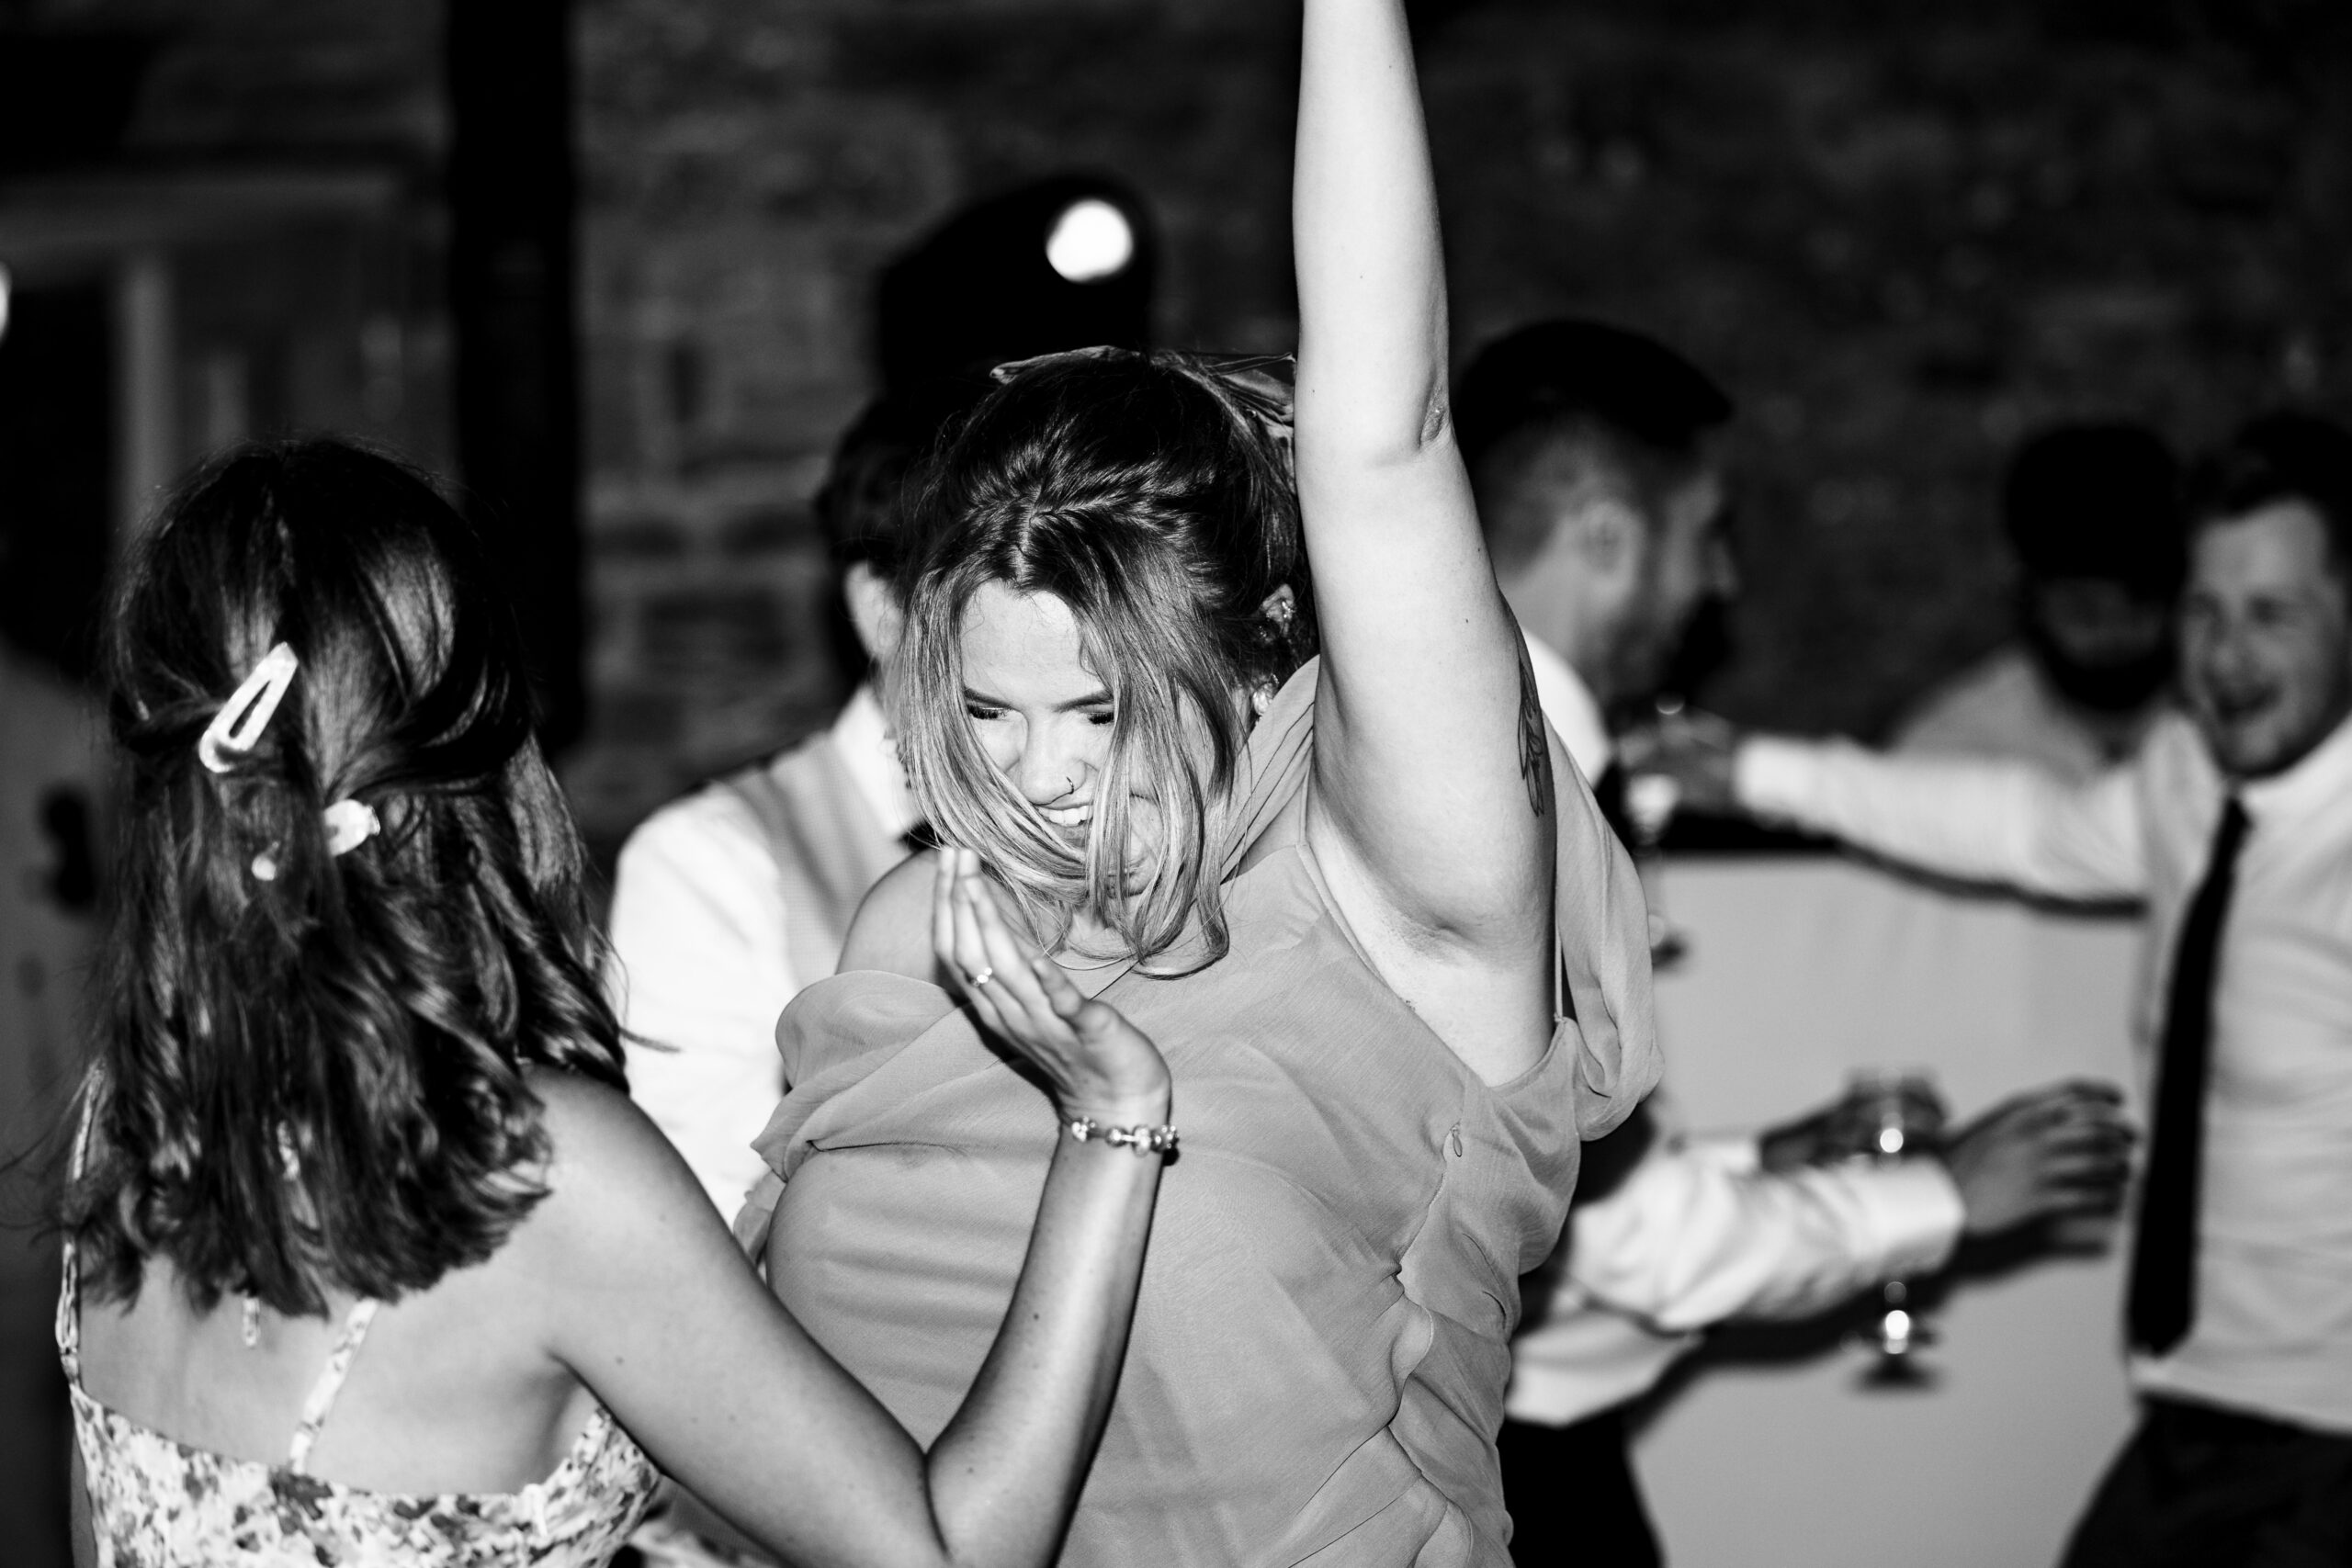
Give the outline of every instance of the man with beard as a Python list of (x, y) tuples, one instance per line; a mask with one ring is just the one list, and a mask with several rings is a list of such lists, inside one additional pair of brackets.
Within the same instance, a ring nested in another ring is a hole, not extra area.
[(2187, 491), (2188, 570), (2178, 619), (2184, 710), (2160, 717), (2130, 763), (2071, 787), (2028, 765), (1876, 756), (1847, 744), (1736, 737), (1717, 720), (1690, 719), (1628, 746), (1641, 766), (1672, 773), (1693, 806), (1739, 806), (1936, 873), (2061, 898), (2144, 901), (2151, 947), (2136, 1022), (2152, 1050), (2151, 1133), (2127, 1292), (2126, 1328), (2143, 1419), (2077, 1526), (2068, 1568), (2132, 1564), (2205, 1568), (2352, 1562), (2352, 431), (2307, 414), (2258, 419), (2196, 468)]
[(2033, 761), (2070, 782), (2085, 780), (2127, 757), (2169, 703), (2174, 661), (2171, 620), (2181, 571), (2177, 463), (2162, 437), (2143, 425), (2107, 423), (2054, 426), (2031, 439), (2016, 455), (2005, 481), (2002, 508), (2003, 530), (2020, 567), (2019, 637), (1938, 688), (1896, 732), (1894, 750), (1928, 754), (2000, 756)]
[[(2001, 1104), (1941, 1143), (1941, 1156), (1892, 1167), (1842, 1162), (1877, 1134), (1877, 1121), (1844, 1100), (1759, 1135), (1686, 1139), (1657, 1096), (1621, 1130), (1590, 1147), (1560, 1249), (1528, 1283), (1500, 1449), (1515, 1562), (1526, 1568), (1655, 1568), (1662, 1557), (1627, 1459), (1624, 1410), (1712, 1325), (1727, 1318), (1808, 1316), (1885, 1279), (1934, 1272), (1962, 1234), (1993, 1235), (2049, 1215), (2107, 1209), (2119, 1196), (2125, 1137), (2105, 1086), (2059, 1085)], [(1544, 716), (1609, 809), (1618, 795), (1606, 712), (1640, 708), (1657, 697), (1702, 606), (1737, 589), (1724, 530), (1728, 490), (1720, 448), (1732, 403), (1702, 371), (1656, 340), (1591, 321), (1557, 320), (1521, 329), (1482, 351), (1457, 385), (1455, 420), (1498, 583), (1521, 623)]]

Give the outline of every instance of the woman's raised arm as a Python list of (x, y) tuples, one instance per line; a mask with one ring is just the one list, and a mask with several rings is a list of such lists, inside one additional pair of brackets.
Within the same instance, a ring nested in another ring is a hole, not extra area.
[(1294, 213), (1301, 318), (1295, 442), (1299, 490), (1324, 645), (1315, 761), (1322, 849), (1342, 903), (1374, 903), (1406, 953), (1390, 977), (1465, 1058), (1488, 1055), (1475, 1035), (1526, 1039), (1524, 1012), (1549, 1016), (1541, 988), (1452, 1005), (1442, 992), (1490, 987), (1499, 976), (1544, 976), (1552, 876), (1551, 773), (1541, 719), (1514, 625), (1493, 580), (1447, 410), (1447, 317), (1435, 196), (1405, 20), (1399, 0), (1306, 0)]

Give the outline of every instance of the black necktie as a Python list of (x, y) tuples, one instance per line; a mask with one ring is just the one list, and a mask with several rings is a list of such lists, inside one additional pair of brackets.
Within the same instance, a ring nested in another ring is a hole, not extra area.
[(2242, 804), (2230, 797), (2216, 829), (2207, 868), (2181, 926), (2170, 976), (2166, 1012), (2157, 1056), (2151, 1144), (2143, 1182), (2129, 1293), (2128, 1327), (2132, 1345), (2153, 1355), (2165, 1355), (2186, 1336), (2194, 1319), (2198, 1214), (2206, 1100), (2213, 1018), (2213, 990), (2220, 940), (2231, 902), (2237, 857), (2250, 824)]

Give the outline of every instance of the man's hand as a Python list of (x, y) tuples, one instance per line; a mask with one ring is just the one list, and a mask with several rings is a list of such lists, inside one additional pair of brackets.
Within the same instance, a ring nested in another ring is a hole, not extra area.
[(1963, 1201), (1966, 1233), (1976, 1237), (1997, 1234), (2034, 1221), (2067, 1215), (2114, 1213), (2121, 1202), (2135, 1132), (2121, 1117), (2120, 1092), (2111, 1085), (2077, 1079), (2005, 1100), (1948, 1138), (1941, 1154)]
[[(1758, 1137), (1759, 1166), (1769, 1173), (1782, 1174), (1806, 1166), (1830, 1163), (1850, 1157), (1880, 1157), (1883, 1097), (1880, 1090), (1857, 1089), (1840, 1099), (1792, 1121), (1765, 1131)], [(1914, 1078), (1904, 1083), (1903, 1125), (1905, 1149), (1917, 1150), (1931, 1146), (1947, 1122), (1947, 1110), (1930, 1085)]]
[(1618, 759), (1629, 778), (1657, 774), (1673, 779), (1679, 787), (1679, 804), (1682, 808), (1720, 815), (1736, 810), (1734, 761), (1740, 735), (1728, 721), (1701, 710), (1682, 710), (1635, 727), (1617, 738)]

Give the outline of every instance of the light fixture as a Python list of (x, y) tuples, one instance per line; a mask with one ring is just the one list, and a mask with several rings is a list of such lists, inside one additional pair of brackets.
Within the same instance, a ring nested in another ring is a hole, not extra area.
[(1057, 218), (1046, 244), (1046, 258), (1057, 274), (1073, 283), (1092, 283), (1113, 276), (1125, 268), (1136, 254), (1136, 238), (1129, 219), (1116, 205), (1100, 198), (1089, 197), (1072, 203)]
[(12, 277), (5, 265), (0, 265), (0, 338), (5, 338), (9, 321), (12, 284)]

